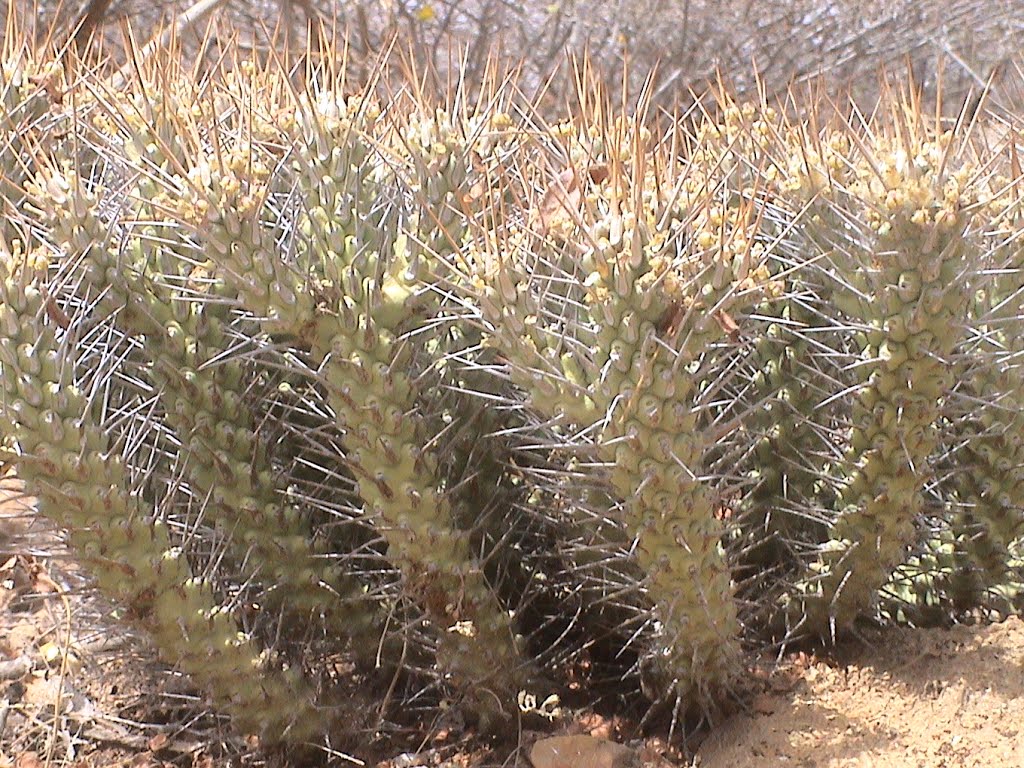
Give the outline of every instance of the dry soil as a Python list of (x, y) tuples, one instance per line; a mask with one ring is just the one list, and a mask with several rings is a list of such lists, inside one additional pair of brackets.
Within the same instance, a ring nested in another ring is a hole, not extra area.
[[(1024, 622), (1014, 617), (999, 624), (957, 627), (950, 630), (888, 629), (829, 655), (792, 654), (767, 680), (765, 692), (753, 699), (749, 709), (718, 727), (701, 747), (693, 764), (706, 768), (854, 768), (1014, 768), (1024, 765)], [(208, 745), (196, 740), (196, 732), (174, 727), (175, 712), (166, 712), (153, 723), (152, 692), (159, 701), (173, 700), (174, 692), (166, 690), (167, 676), (153, 676), (145, 658), (131, 653), (132, 641), (93, 630), (104, 609), (74, 590), (83, 582), (72, 562), (59, 558), (60, 542), (36, 522), (24, 499), (0, 499), (0, 768), (41, 768), (48, 752), (53, 765), (100, 766), (212, 765)], [(667, 766), (653, 742), (638, 752), (647, 765)], [(480, 758), (451, 760), (459, 748), (453, 744), (444, 765), (480, 765)], [(592, 730), (578, 721), (574, 732)]]

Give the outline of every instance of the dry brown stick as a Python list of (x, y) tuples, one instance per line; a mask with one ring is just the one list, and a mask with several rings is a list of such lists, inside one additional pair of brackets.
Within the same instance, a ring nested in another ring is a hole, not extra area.
[(177, 16), (173, 23), (169, 24), (138, 52), (137, 57), (131, 58), (115, 73), (108, 79), (108, 87), (114, 91), (123, 88), (131, 71), (160, 49), (166, 47), (171, 40), (183, 33), (209, 13), (225, 2), (225, 0), (199, 0)]

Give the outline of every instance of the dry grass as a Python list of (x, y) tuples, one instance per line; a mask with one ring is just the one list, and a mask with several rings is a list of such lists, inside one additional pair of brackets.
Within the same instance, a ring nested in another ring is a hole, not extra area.
[(523, 89), (544, 93), (547, 102), (560, 108), (572, 98), (573, 80), (566, 53), (587, 54), (615, 91), (625, 84), (634, 95), (647, 83), (656, 107), (683, 106), (720, 79), (742, 100), (760, 91), (779, 96), (794, 84), (819, 83), (831, 98), (848, 88), (859, 102), (870, 105), (877, 96), (878, 71), (910, 72), (928, 96), (941, 86), (949, 105), (971, 98), (992, 81), (997, 100), (1024, 110), (1011, 61), (1024, 28), (1024, 6), (1013, 0), (724, 0), (416, 0), (200, 0), (67, 0), (9, 0), (40, 34), (67, 41), (81, 21), (78, 41), (95, 35), (115, 62), (124, 56), (127, 27), (140, 43), (167, 32), (169, 22), (196, 8), (203, 11), (176, 32), (182, 44), (200, 50), (214, 62), (221, 49), (206, 38), (209, 20), (224, 20), (237, 35), (236, 43), (257, 52), (317, 49), (319, 36), (345, 40), (352, 62), (363, 62), (367, 69), (392, 42), (409, 51), (418, 74), (444, 90), (457, 73), (469, 85), (480, 80), (496, 55), (521, 70), (519, 81)]

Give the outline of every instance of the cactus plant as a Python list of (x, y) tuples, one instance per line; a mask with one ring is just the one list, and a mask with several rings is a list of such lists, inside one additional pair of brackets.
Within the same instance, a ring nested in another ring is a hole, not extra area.
[(571, 165), (551, 185), (534, 230), (513, 226), (484, 243), (476, 257), (482, 319), (533, 411), (594, 442), (593, 467), (604, 469), (608, 489), (619, 501), (608, 515), (620, 517), (640, 569), (647, 574), (646, 591), (659, 626), (647, 659), (649, 694), (681, 711), (708, 704), (733, 675), (738, 655), (739, 622), (710, 493), (700, 474), (705, 451), (698, 382), (715, 343), (726, 336), (725, 319), (758, 296), (765, 273), (752, 203), (730, 186), (728, 175), (708, 178), (700, 170), (669, 165), (675, 177), (662, 178), (644, 130), (625, 121), (577, 134), (573, 125), (556, 127), (556, 136), (565, 136)]
[[(53, 235), (64, 259), (84, 267), (78, 290), (100, 296), (98, 312), (114, 315), (119, 326), (129, 334), (145, 338), (153, 361), (148, 373), (158, 391), (164, 419), (189, 454), (188, 480), (193, 496), (206, 502), (207, 515), (229, 532), (232, 544), (242, 549), (249, 574), (272, 588), (260, 598), (273, 607), (306, 614), (326, 609), (336, 630), (358, 635), (361, 629), (370, 633), (358, 645), (374, 644), (371, 622), (363, 610), (343, 611), (344, 599), (359, 600), (363, 588), (335, 569), (313, 551), (310, 534), (297, 509), (281, 503), (265, 453), (256, 437), (252, 415), (245, 403), (245, 372), (239, 360), (218, 361), (231, 346), (231, 297), (220, 283), (198, 284), (193, 275), (191, 290), (204, 295), (202, 300), (187, 301), (169, 281), (178, 276), (161, 274), (155, 265), (168, 259), (160, 250), (174, 247), (174, 234), (164, 235), (154, 223), (133, 228), (126, 252), (112, 237), (111, 227), (97, 216), (98, 203), (73, 171), (53, 172), (38, 188), (37, 203), (47, 206)], [(151, 223), (159, 203), (139, 189), (139, 197), (148, 203), (122, 215)]]
[(505, 723), (552, 679), (615, 683), (617, 700), (641, 693), (674, 716), (707, 715), (736, 681), (745, 650), (805, 634), (829, 638), (874, 614), (917, 622), (1018, 605), (1021, 525), (1019, 179), (999, 180), (952, 135), (924, 119), (914, 101), (887, 103), (864, 125), (789, 122), (770, 109), (722, 101), (716, 114), (652, 129), (597, 97), (575, 119), (548, 125), (509, 89), (474, 107), (455, 96), (440, 110), (415, 87), (354, 89), (339, 70), (310, 70), (300, 88), (286, 68), (233, 60), (201, 79), (147, 65), (116, 94), (83, 87), (59, 108), (4, 68), (3, 288), (0, 292), (0, 418), (5, 452), (111, 599), (242, 728), (272, 741), (336, 743), (338, 733), (358, 726), (343, 696), (383, 660), (394, 681), (369, 717), (384, 719), (416, 702), (407, 724), (448, 698), (483, 729)]
[[(417, 405), (423, 383), (412, 378), (423, 348), (440, 355), (443, 325), (433, 320), (437, 299), (431, 288), (426, 260), (456, 237), (442, 215), (433, 220), (402, 219), (401, 182), (373, 141), (390, 141), (394, 153), (408, 152), (428, 177), (421, 193), (448, 196), (460, 190), (458, 136), (445, 134), (443, 120), (408, 121), (415, 135), (402, 137), (378, 129), (379, 114), (369, 100), (346, 99), (329, 89), (298, 105), (297, 118), (278, 139), (295, 146), (290, 159), (300, 202), (294, 228), (295, 265), (277, 245), (283, 221), (270, 210), (272, 185), (282, 183), (260, 159), (257, 142), (243, 137), (222, 155), (223, 162), (212, 156), (196, 165), (190, 181), (197, 192), (184, 216), (226, 283), (237, 291), (242, 305), (260, 319), (264, 333), (307, 347), (319, 369), (327, 397), (344, 435), (345, 461), (354, 475), (367, 519), (378, 525), (388, 544), (388, 555), (403, 573), (403, 591), (419, 606), (437, 629), (439, 667), (469, 703), (466, 710), (487, 727), (511, 716), (515, 694), (528, 681), (507, 613), (491, 591), (458, 530)], [(439, 198), (432, 209), (443, 213), (445, 201)]]
[(193, 574), (180, 546), (176, 545), (156, 510), (147, 510), (140, 495), (133, 493), (124, 462), (106, 441), (101, 406), (72, 377), (73, 369), (66, 356), (68, 347), (76, 343), (74, 321), (63, 330), (47, 314), (48, 290), (37, 257), (16, 253), (4, 253), (0, 323), (4, 394), (3, 427), (18, 443), (17, 468), (28, 489), (41, 499), (41, 511), (69, 531), (71, 543), (93, 571), (102, 592), (128, 606), (130, 616), (152, 637), (162, 654), (210, 690), (216, 702), (234, 715), (240, 728), (259, 733), (270, 741), (286, 738), (300, 741), (325, 730), (314, 706), (314, 694), (298, 669), (275, 668), (275, 659), (260, 652), (248, 636), (242, 633), (210, 584)]
[(847, 452), (850, 474), (841, 486), (832, 541), (822, 555), (820, 579), (813, 580), (802, 604), (806, 629), (832, 637), (873, 608), (878, 590), (917, 538), (914, 526), (922, 507), (921, 491), (929, 475), (929, 463), (937, 444), (941, 399), (951, 390), (954, 351), (966, 333), (967, 307), (979, 262), (978, 246), (971, 232), (973, 195), (970, 164), (959, 164), (951, 134), (929, 135), (919, 114), (909, 108), (886, 135), (879, 128), (866, 138), (851, 161), (854, 175), (847, 194), (832, 201), (845, 228), (830, 231), (833, 250), (827, 257), (838, 287), (833, 292), (836, 308), (847, 315), (863, 342)]
[[(955, 525), (959, 533), (962, 576), (977, 583), (972, 592), (983, 592), (1002, 585), (1011, 577), (1009, 549), (1024, 535), (1024, 488), (1022, 484), (1024, 411), (1019, 382), (1024, 351), (1020, 331), (1020, 295), (1024, 288), (1022, 252), (1016, 238), (1020, 225), (1019, 202), (1011, 191), (1014, 184), (1003, 176), (995, 176), (990, 185), (988, 208), (992, 215), (985, 234), (991, 278), (976, 294), (972, 309), (977, 336), (965, 347), (965, 359), (956, 398), (951, 400), (947, 441), (951, 447), (951, 478), (960, 507)], [(962, 601), (970, 606), (985, 599), (976, 594), (967, 594)], [(1016, 148), (1010, 146), (1011, 168)]]

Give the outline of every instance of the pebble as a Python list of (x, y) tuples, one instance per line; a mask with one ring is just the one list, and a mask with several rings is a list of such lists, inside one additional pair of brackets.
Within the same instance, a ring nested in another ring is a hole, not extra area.
[(585, 735), (552, 737), (540, 740), (533, 745), (529, 758), (534, 768), (632, 768), (638, 764), (637, 755), (633, 750), (617, 743)]

